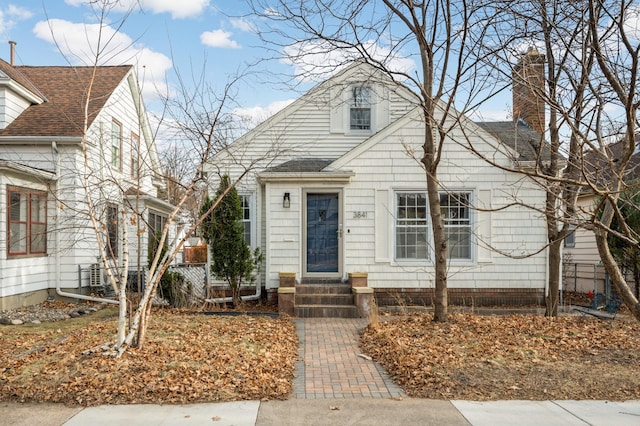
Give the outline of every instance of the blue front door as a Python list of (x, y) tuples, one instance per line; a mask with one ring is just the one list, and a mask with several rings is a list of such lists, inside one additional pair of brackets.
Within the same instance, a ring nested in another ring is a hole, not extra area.
[(306, 193), (306, 273), (339, 273), (339, 193)]

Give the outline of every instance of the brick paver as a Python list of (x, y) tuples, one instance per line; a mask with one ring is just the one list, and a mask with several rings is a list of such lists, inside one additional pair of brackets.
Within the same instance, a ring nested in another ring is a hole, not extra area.
[(294, 381), (293, 397), (304, 399), (369, 397), (374, 398), (388, 398), (405, 396), (401, 389), (397, 386), (377, 363), (358, 356), (360, 353), (358, 345), (358, 331), (367, 325), (366, 319), (313, 318), (295, 319), (299, 341), (299, 360), (296, 365), (296, 377)]

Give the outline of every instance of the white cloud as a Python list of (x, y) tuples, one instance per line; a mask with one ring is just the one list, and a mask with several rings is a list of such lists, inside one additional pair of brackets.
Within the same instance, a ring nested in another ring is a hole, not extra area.
[[(293, 44), (285, 47), (284, 52), (285, 58), (282, 62), (294, 66), (294, 74), (299, 81), (308, 82), (317, 82), (326, 80), (352, 62), (362, 58), (362, 54), (354, 49), (344, 48), (337, 48), (324, 41), (312, 42), (307, 41)], [(380, 45), (374, 41), (365, 42), (363, 47), (373, 59), (380, 61), (386, 65), (389, 69), (395, 72), (408, 73), (416, 68), (416, 64), (412, 59), (401, 56)]]
[(20, 21), (29, 19), (33, 16), (32, 12), (24, 8), (11, 4), (10, 4), (5, 8), (0, 8), (0, 34), (5, 34), (11, 29)]
[(246, 32), (256, 32), (256, 28), (255, 27), (252, 23), (247, 20), (243, 18), (232, 18), (231, 17), (230, 22), (233, 28)]
[[(210, 0), (120, 0), (114, 4), (114, 10), (121, 11), (126, 11), (138, 8), (155, 14), (168, 13), (175, 19), (194, 17), (200, 15), (209, 6)], [(64, 0), (68, 5), (79, 6), (88, 5), (96, 0)]]
[(482, 108), (477, 110), (471, 111), (467, 113), (468, 117), (475, 121), (489, 122), (498, 121), (507, 121), (511, 120), (513, 115), (511, 110), (505, 109), (502, 110), (498, 109), (486, 109)]
[(290, 100), (277, 101), (273, 102), (266, 106), (256, 106), (244, 108), (238, 108), (234, 110), (234, 114), (249, 122), (247, 124), (250, 129), (254, 127), (292, 103), (295, 99), (288, 99)]
[(7, 15), (18, 20), (25, 20), (29, 19), (33, 16), (32, 12), (24, 8), (11, 4), (8, 7), (7, 11)]
[(218, 30), (208, 31), (201, 34), (200, 39), (203, 44), (211, 47), (222, 48), (240, 48), (240, 45), (235, 41), (230, 39), (232, 33), (219, 29)]
[[(75, 65), (91, 65), (95, 60), (97, 54), (100, 65), (117, 65), (130, 64), (135, 65), (138, 76), (143, 85), (143, 94), (147, 100), (157, 98), (157, 90), (166, 91), (165, 74), (172, 66), (171, 60), (166, 56), (134, 42), (129, 36), (106, 25), (75, 23), (59, 19), (54, 19), (47, 21), (39, 21), (32, 30), (37, 37), (56, 46), (69, 62)], [(99, 38), (105, 43), (101, 46), (97, 45)]]

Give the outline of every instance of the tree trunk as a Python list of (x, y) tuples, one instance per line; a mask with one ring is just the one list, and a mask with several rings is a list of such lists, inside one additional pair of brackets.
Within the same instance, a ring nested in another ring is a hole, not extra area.
[[(602, 213), (601, 222), (604, 228), (599, 228), (594, 231), (597, 246), (600, 258), (617, 292), (621, 297), (623, 302), (629, 309), (634, 317), (640, 321), (640, 303), (626, 282), (624, 275), (622, 273), (609, 248), (607, 227), (610, 227), (614, 214), (614, 210), (610, 203), (618, 203), (618, 197), (614, 196), (612, 201), (606, 204)], [(622, 185), (619, 180), (614, 188), (619, 190)]]
[(446, 322), (448, 314), (447, 275), (447, 244), (441, 211), (439, 195), (438, 180), (432, 175), (427, 173), (427, 190), (430, 210), (431, 226), (433, 234), (434, 246), (435, 286), (435, 302), (434, 321), (439, 322)]
[(555, 317), (558, 315), (559, 295), (561, 276), (561, 268), (562, 260), (561, 251), (563, 240), (559, 240), (550, 241), (548, 256), (548, 293), (546, 297), (546, 305), (545, 316), (550, 317)]

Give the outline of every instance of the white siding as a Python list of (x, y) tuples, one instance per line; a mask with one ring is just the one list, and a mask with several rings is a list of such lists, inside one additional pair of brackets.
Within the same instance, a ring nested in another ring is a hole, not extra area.
[[(420, 115), (407, 94), (390, 90), (378, 90), (385, 103), (376, 112), (376, 122), (381, 123), (388, 118), (391, 124), (373, 134), (354, 134), (343, 131), (348, 118), (340, 108), (345, 103), (340, 90), (352, 82), (362, 81), (358, 72), (337, 77), (306, 95), (243, 137), (232, 146), (233, 155), (221, 154), (207, 167), (211, 174), (226, 172), (237, 177), (247, 164), (254, 162), (255, 168), (241, 183), (242, 188), (251, 190), (258, 185), (255, 174), (293, 158), (339, 159), (331, 165), (337, 169), (356, 173), (348, 183), (330, 183), (321, 179), (289, 182), (270, 180), (263, 184), (264, 195), (260, 201), (265, 213), (257, 227), (262, 230), (262, 248), (266, 252), (266, 288), (278, 287), (278, 272), (296, 272), (299, 278), (303, 274), (304, 222), (303, 193), (308, 190), (341, 190), (343, 195), (343, 256), (342, 273), (368, 272), (370, 287), (422, 288), (433, 287), (434, 269), (432, 262), (399, 262), (395, 260), (395, 192), (401, 190), (424, 190), (426, 186), (425, 173), (417, 159), (406, 154), (413, 150), (420, 155), (424, 131)], [(517, 201), (531, 205), (544, 206), (544, 192), (521, 175), (504, 172), (473, 155), (465, 146), (471, 144), (482, 153), (506, 165), (511, 165), (509, 158), (492, 147), (500, 145), (475, 125), (462, 119), (466, 132), (454, 127), (445, 146), (439, 171), (439, 179), (444, 190), (469, 191), (478, 210), (474, 210), (472, 216), (475, 246), (471, 261), (451, 262), (449, 269), (449, 286), (453, 288), (507, 288), (544, 289), (546, 276), (545, 251), (535, 254), (546, 244), (546, 226), (543, 218), (533, 211), (520, 207), (502, 208)], [(291, 207), (286, 209), (281, 205), (284, 192), (291, 193)]]
[[(7, 296), (56, 287), (57, 272), (63, 289), (78, 288), (78, 267), (86, 268), (97, 261), (99, 254), (96, 234), (88, 215), (88, 196), (98, 217), (102, 215), (108, 201), (122, 206), (125, 191), (134, 187), (151, 196), (158, 196), (151, 177), (160, 171), (152, 169), (157, 166), (157, 157), (147, 149), (154, 143), (144, 137), (150, 133), (142, 128), (129, 81), (124, 80), (115, 90), (87, 132), (88, 165), (78, 143), (58, 143), (56, 155), (51, 144), (40, 142), (17, 144), (3, 143), (0, 147), (0, 158), (36, 168), (54, 172), (59, 167), (59, 175), (54, 186), (35, 185), (42, 190), (50, 190), (50, 201), (48, 213), (48, 256), (11, 259), (7, 260), (6, 237), (6, 180), (10, 178), (0, 174), (0, 252), (0, 299)], [(120, 224), (129, 223), (129, 236), (132, 248), (130, 265), (135, 265), (138, 255), (136, 231), (140, 229), (145, 230), (148, 208), (142, 204), (125, 220), (120, 217)], [(123, 138), (122, 153), (122, 171), (110, 167), (111, 123), (115, 117), (122, 125)], [(140, 164), (143, 169), (138, 180), (133, 178), (131, 172), (131, 132), (140, 136)], [(146, 231), (141, 235), (140, 260), (143, 265), (147, 264)]]
[(11, 90), (3, 86), (0, 90), (0, 129), (3, 129), (7, 126), (27, 108), (30, 104), (30, 102), (19, 96)]

